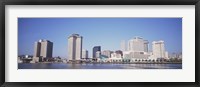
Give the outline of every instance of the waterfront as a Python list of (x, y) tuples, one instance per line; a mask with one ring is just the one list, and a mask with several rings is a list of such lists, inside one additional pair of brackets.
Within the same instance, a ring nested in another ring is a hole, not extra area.
[(18, 63), (18, 69), (182, 69), (182, 64), (74, 64), (58, 63)]

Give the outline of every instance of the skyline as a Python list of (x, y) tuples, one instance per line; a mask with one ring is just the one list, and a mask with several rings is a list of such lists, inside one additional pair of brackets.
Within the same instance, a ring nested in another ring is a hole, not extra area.
[(163, 40), (165, 41), (165, 46), (167, 51), (171, 53), (174, 52), (182, 52), (182, 18), (18, 18), (18, 55), (26, 54), (33, 55), (33, 52), (34, 42), (39, 40), (40, 39), (46, 39), (52, 41), (54, 44), (53, 52), (53, 56), (58, 56), (66, 58), (67, 56), (67, 37), (74, 33), (77, 33), (83, 36), (83, 49), (85, 49), (89, 51), (89, 57), (93, 56), (92, 55), (92, 48), (95, 46), (101, 46), (102, 50), (114, 50), (112, 51), (120, 50), (120, 44), (122, 40), (125, 40), (127, 45), (127, 41), (131, 39), (135, 36), (140, 36), (149, 41), (149, 49), (152, 49), (152, 41)]

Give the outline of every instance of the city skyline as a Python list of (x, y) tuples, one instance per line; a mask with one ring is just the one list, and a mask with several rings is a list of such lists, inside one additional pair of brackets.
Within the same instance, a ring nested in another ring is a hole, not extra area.
[[(18, 40), (19, 38), (18, 45), (18, 55), (26, 54), (33, 55), (33, 43), (30, 43), (36, 41), (39, 39), (47, 39), (53, 42), (54, 43), (53, 56), (60, 56), (66, 58), (67, 58), (67, 49), (68, 51), (67, 44), (67, 37), (74, 33), (77, 33), (83, 36), (83, 49), (84, 49), (88, 50), (90, 58), (92, 55), (92, 48), (95, 46), (101, 46), (102, 50), (109, 50), (113, 51), (120, 50), (120, 44), (122, 40), (125, 40), (126, 42), (131, 39), (135, 36), (140, 36), (149, 41), (150, 43), (149, 49), (152, 49), (151, 44), (151, 42), (160, 40), (164, 40), (166, 45), (166, 50), (172, 53), (173, 52), (182, 52), (182, 19), (180, 18), (19, 18), (18, 21), (19, 24), (18, 29), (19, 29), (18, 34)], [(150, 27), (139, 26), (139, 25), (143, 25), (141, 24), (145, 25), (145, 24)], [(126, 26), (129, 25), (128, 27)]]

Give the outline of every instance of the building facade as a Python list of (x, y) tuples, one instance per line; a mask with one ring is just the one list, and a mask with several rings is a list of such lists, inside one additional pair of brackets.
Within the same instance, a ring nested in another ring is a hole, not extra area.
[(166, 57), (165, 54), (166, 54), (165, 51), (164, 41), (160, 40), (161, 41), (153, 41), (152, 44), (152, 48), (153, 56), (156, 58), (165, 58)]
[(109, 50), (105, 50), (101, 52), (101, 55), (103, 55), (109, 58), (111, 57), (111, 53), (113, 53)]
[(151, 55), (147, 52), (136, 52), (130, 51), (127, 51), (123, 52), (123, 58), (131, 58), (142, 59), (146, 59)]
[(120, 54), (122, 57), (123, 55), (123, 51), (119, 50), (116, 50), (115, 53)]
[(44, 41), (41, 40), (40, 44), (41, 42), (41, 49), (40, 56), (47, 58), (52, 58), (53, 47), (53, 43), (47, 40), (42, 40)]
[(39, 42), (35, 42), (34, 51), (34, 57), (41, 57), (48, 58), (52, 58), (53, 48), (53, 42), (52, 42), (48, 40), (39, 40)]
[(101, 51), (97, 51), (95, 57), (96, 58), (100, 58), (101, 54)]
[(36, 57), (39, 57), (40, 56), (41, 44), (40, 42), (35, 42), (34, 47), (34, 55), (32, 56)]
[(118, 53), (115, 52), (111, 54), (111, 58), (122, 58), (122, 55)]
[(169, 55), (167, 51), (165, 51), (165, 58), (169, 58)]
[(82, 50), (82, 58), (88, 58), (88, 51), (86, 50)]
[(72, 34), (72, 35), (68, 37), (68, 60), (72, 61), (79, 60), (82, 58), (82, 39), (83, 37), (78, 34)]
[(101, 46), (96, 46), (94, 47), (93, 48), (93, 58), (97, 58), (96, 53), (98, 51), (102, 52), (101, 51)]
[(42, 39), (37, 42), (35, 42), (34, 47), (34, 51), (32, 63), (33, 61), (33, 63), (45, 61), (43, 60), (46, 59), (52, 58), (53, 50), (53, 42), (52, 42), (48, 40), (44, 40)]
[(148, 52), (148, 43), (150, 43), (146, 40), (142, 40), (144, 39), (141, 37), (135, 37), (135, 38), (128, 41), (128, 51), (132, 51), (141, 52)]

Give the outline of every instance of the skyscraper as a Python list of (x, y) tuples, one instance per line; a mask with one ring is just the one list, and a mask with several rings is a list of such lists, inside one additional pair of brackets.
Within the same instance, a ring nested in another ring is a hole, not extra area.
[(155, 58), (165, 58), (166, 56), (165, 55), (166, 53), (165, 52), (164, 41), (160, 40), (161, 41), (153, 41), (152, 44), (152, 51)]
[(39, 42), (41, 43), (41, 47), (40, 56), (47, 58), (51, 58), (52, 56), (53, 47), (53, 43), (47, 40), (40, 40)]
[(142, 52), (148, 52), (148, 41), (146, 40), (142, 40), (144, 39), (140, 37), (136, 37), (133, 39), (129, 40), (128, 45), (128, 49), (129, 51)]
[(53, 48), (53, 42), (52, 42), (48, 40), (41, 40), (43, 39), (39, 40), (38, 42), (35, 42), (34, 51), (34, 57), (50, 58), (52, 58)]
[(149, 44), (148, 40), (144, 40), (144, 52), (148, 52), (148, 44)]
[(168, 52), (166, 50), (165, 53), (165, 58), (169, 58)]
[(82, 50), (82, 58), (88, 58), (88, 51), (86, 50)]
[(68, 59), (73, 61), (78, 60), (80, 60), (82, 57), (82, 36), (81, 36), (78, 34), (72, 34), (72, 35), (68, 37)]
[(98, 51), (102, 52), (101, 51), (101, 46), (96, 46), (94, 47), (93, 48), (93, 58), (97, 58), (96, 53)]
[(36, 57), (39, 57), (40, 56), (41, 44), (40, 42), (35, 42), (34, 49), (34, 55), (32, 56)]

